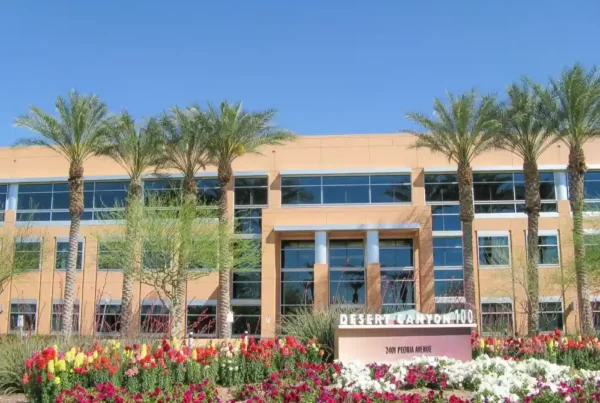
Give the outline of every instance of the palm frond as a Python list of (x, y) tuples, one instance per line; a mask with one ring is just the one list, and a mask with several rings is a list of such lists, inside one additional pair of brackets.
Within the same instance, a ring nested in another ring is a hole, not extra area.
[(75, 91), (70, 91), (68, 99), (58, 96), (55, 105), (57, 117), (52, 116), (35, 106), (31, 106), (29, 113), (18, 117), (14, 122), (16, 126), (26, 128), (38, 134), (42, 139), (20, 140), (16, 145), (41, 145), (52, 149), (61, 154), (71, 163), (81, 164), (92, 155), (96, 155), (103, 145), (106, 139), (107, 122), (109, 121), (108, 110), (105, 104), (100, 101), (95, 95), (82, 95)]
[(446, 156), (449, 161), (453, 161), (458, 164), (469, 165), (474, 158), (482, 153), (494, 143), (494, 134), (500, 125), (496, 100), (493, 96), (480, 96), (473, 90), (458, 96), (448, 93), (448, 99), (446, 103), (439, 99), (434, 99), (434, 117), (429, 117), (422, 113), (408, 113), (407, 118), (422, 127), (425, 131), (409, 131), (417, 136), (416, 142), (412, 146), (416, 148), (427, 148), (434, 152), (440, 153)]

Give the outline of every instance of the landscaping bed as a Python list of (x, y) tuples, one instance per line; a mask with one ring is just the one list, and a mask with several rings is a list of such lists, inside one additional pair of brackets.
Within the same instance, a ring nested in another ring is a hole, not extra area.
[(220, 401), (265, 403), (310, 402), (347, 403), (374, 402), (520, 402), (535, 403), (558, 402), (600, 402), (600, 373), (598, 369), (600, 346), (597, 339), (590, 337), (565, 338), (558, 332), (553, 334), (528, 338), (507, 338), (495, 339), (472, 336), (474, 360), (463, 362), (441, 357), (425, 357), (390, 363), (342, 365), (324, 361), (324, 352), (315, 340), (301, 342), (291, 337), (279, 340), (256, 341), (247, 339), (197, 347), (182, 346), (176, 341), (167, 341), (154, 345), (121, 346), (119, 342), (111, 341), (88, 348), (72, 348), (63, 352), (52, 346), (36, 352), (25, 362), (22, 384), (29, 401), (39, 403), (159, 403), (176, 402), (199, 403)]

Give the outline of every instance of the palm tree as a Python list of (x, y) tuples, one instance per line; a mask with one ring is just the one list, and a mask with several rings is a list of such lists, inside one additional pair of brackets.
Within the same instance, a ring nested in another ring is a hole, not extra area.
[(66, 99), (59, 95), (55, 103), (57, 118), (52, 116), (35, 106), (30, 106), (30, 112), (17, 118), (15, 122), (16, 126), (23, 127), (38, 133), (42, 138), (26, 139), (20, 140), (16, 145), (34, 145), (48, 147), (63, 156), (69, 162), (69, 175), (68, 179), (70, 191), (69, 211), (71, 218), (69, 237), (69, 249), (64, 296), (64, 307), (61, 326), (63, 334), (69, 338), (72, 332), (73, 308), (75, 289), (75, 273), (77, 257), (79, 229), (82, 215), (84, 210), (83, 191), (84, 162), (90, 157), (96, 154), (105, 142), (107, 130), (107, 123), (109, 119), (107, 106), (94, 95), (82, 95), (75, 91), (71, 91)]
[[(196, 175), (200, 170), (205, 168), (208, 161), (207, 146), (207, 137), (202, 118), (203, 113), (198, 107), (191, 107), (184, 109), (173, 107), (170, 114), (164, 115), (160, 121), (162, 132), (162, 140), (164, 144), (164, 151), (158, 160), (156, 167), (157, 171), (172, 170), (178, 171), (183, 177), (183, 203), (197, 204), (198, 192), (196, 181)], [(180, 280), (173, 284), (176, 301), (173, 301), (173, 319), (172, 334), (182, 336), (185, 316), (185, 282)], [(182, 239), (182, 248), (189, 248), (192, 239)], [(188, 270), (181, 262), (177, 265), (177, 270)], [(183, 279), (184, 275), (176, 277)], [(187, 231), (184, 227), (183, 232)]]
[(407, 117), (424, 128), (426, 132), (411, 132), (418, 136), (413, 148), (426, 148), (432, 151), (445, 155), (449, 161), (457, 164), (460, 211), (460, 218), (462, 225), (463, 257), (465, 296), (466, 307), (473, 310), (474, 317), (479, 319), (475, 291), (473, 255), (473, 227), (474, 211), (472, 162), (474, 158), (486, 151), (494, 142), (494, 133), (499, 128), (500, 124), (497, 114), (497, 106), (495, 98), (490, 96), (479, 97), (474, 90), (458, 96), (448, 93), (448, 105), (444, 104), (442, 100), (435, 98), (434, 103), (434, 119), (420, 113), (409, 113)]
[[(108, 136), (108, 143), (99, 153), (109, 156), (125, 169), (130, 179), (127, 204), (127, 216), (139, 213), (143, 205), (142, 184), (142, 175), (156, 165), (162, 153), (162, 141), (160, 127), (156, 119), (150, 119), (140, 128), (136, 129), (135, 121), (127, 111), (123, 111), (112, 126)], [(121, 334), (126, 337), (132, 336), (132, 326), (134, 322), (133, 303), (133, 290), (136, 270), (141, 268), (141, 241), (139, 231), (134, 224), (140, 220), (127, 220), (127, 241), (130, 246), (127, 250), (132, 252), (123, 275), (122, 298), (122, 317)]]
[[(271, 124), (277, 112), (272, 110), (254, 112), (243, 111), (241, 103), (230, 104), (226, 101), (220, 104), (218, 108), (210, 105), (205, 115), (205, 126), (209, 136), (208, 149), (211, 162), (217, 166), (220, 190), (219, 209), (219, 219), (224, 231), (232, 231), (229, 221), (227, 190), (231, 184), (233, 177), (232, 164), (235, 159), (247, 153), (259, 153), (260, 147), (268, 145), (278, 145), (295, 139), (295, 134), (281, 129)], [(230, 245), (226, 242), (220, 242), (221, 261), (222, 265), (219, 269), (218, 322), (218, 338), (231, 338), (231, 326), (225, 319), (231, 310), (230, 295), (231, 270), (233, 266), (233, 262)], [(231, 239), (227, 235), (222, 239)]]
[(539, 288), (538, 267), (539, 255), (538, 240), (539, 218), (541, 208), (539, 174), (537, 161), (541, 154), (559, 139), (548, 128), (544, 117), (541, 99), (526, 81), (522, 85), (512, 84), (507, 90), (509, 103), (502, 108), (500, 113), (502, 126), (497, 133), (497, 147), (514, 153), (523, 159), (523, 167), (525, 183), (525, 203), (528, 220), (527, 245), (527, 278), (528, 330), (529, 334), (537, 333), (539, 326)]
[(592, 68), (588, 73), (580, 64), (576, 64), (571, 68), (564, 69), (559, 79), (550, 79), (550, 84), (548, 90), (536, 85), (536, 91), (543, 101), (546, 118), (557, 134), (560, 140), (569, 147), (569, 158), (568, 167), (570, 203), (573, 216), (573, 237), (575, 257), (575, 266), (579, 314), (582, 332), (588, 333), (593, 331), (592, 315), (589, 297), (589, 289), (583, 230), (584, 188), (584, 176), (587, 169), (583, 147), (588, 140), (600, 136), (600, 76), (598, 68)]

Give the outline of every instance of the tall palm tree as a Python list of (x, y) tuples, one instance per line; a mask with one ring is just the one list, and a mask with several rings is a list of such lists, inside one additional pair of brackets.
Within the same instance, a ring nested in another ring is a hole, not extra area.
[(497, 106), (495, 98), (490, 96), (479, 97), (475, 91), (470, 91), (457, 97), (448, 92), (448, 105), (444, 104), (442, 100), (435, 98), (434, 103), (434, 119), (422, 113), (409, 113), (407, 117), (424, 128), (426, 132), (411, 132), (418, 136), (413, 147), (418, 148), (426, 148), (432, 151), (445, 155), (449, 161), (457, 164), (460, 211), (460, 218), (462, 226), (464, 282), (466, 308), (473, 310), (475, 316), (479, 321), (474, 278), (473, 249), (473, 223), (474, 217), (473, 176), (471, 164), (474, 158), (486, 151), (494, 142), (494, 134), (500, 125), (497, 112)]
[[(100, 150), (101, 154), (109, 156), (125, 169), (130, 179), (127, 203), (127, 215), (139, 214), (143, 205), (142, 184), (142, 175), (155, 166), (162, 154), (162, 141), (160, 126), (156, 119), (149, 119), (140, 129), (136, 128), (135, 121), (127, 111), (123, 111), (111, 127), (108, 137), (108, 141), (104, 148)], [(134, 322), (133, 303), (133, 290), (135, 279), (135, 271), (141, 268), (141, 242), (139, 229), (134, 226), (140, 220), (127, 220), (127, 241), (131, 247), (126, 249), (131, 252), (126, 269), (123, 274), (122, 299), (122, 314), (121, 334), (126, 337), (133, 336), (131, 326)]]
[(504, 105), (500, 114), (502, 126), (497, 133), (497, 147), (514, 153), (523, 159), (523, 167), (525, 183), (525, 203), (528, 220), (527, 245), (527, 277), (528, 331), (530, 335), (538, 332), (539, 324), (539, 287), (538, 268), (539, 256), (538, 239), (539, 219), (541, 207), (539, 173), (537, 161), (541, 154), (558, 140), (551, 129), (547, 126), (540, 97), (535, 92), (532, 87), (525, 82), (520, 85), (515, 83), (508, 87), (508, 104)]
[[(157, 171), (174, 170), (182, 174), (183, 178), (183, 202), (189, 205), (197, 203), (198, 191), (196, 180), (196, 176), (199, 171), (205, 168), (208, 162), (207, 145), (207, 137), (202, 118), (203, 113), (199, 108), (191, 106), (185, 109), (175, 107), (160, 120), (162, 135), (162, 140), (164, 144), (164, 151), (158, 160), (156, 167)], [(173, 301), (173, 318), (172, 333), (180, 337), (183, 333), (183, 325), (185, 317), (185, 290), (186, 284), (182, 279), (186, 277), (182, 275), (176, 277), (180, 280), (173, 284), (176, 301)], [(182, 248), (190, 247), (191, 239), (182, 239)], [(187, 270), (186, 265), (181, 262), (177, 265), (177, 270)], [(182, 229), (184, 234), (187, 229)]]
[(20, 140), (16, 145), (34, 145), (48, 147), (63, 156), (69, 163), (69, 175), (68, 180), (70, 191), (69, 211), (71, 218), (69, 237), (69, 249), (64, 296), (64, 307), (61, 326), (62, 331), (67, 338), (71, 337), (72, 330), (73, 308), (75, 289), (75, 273), (77, 257), (79, 231), (81, 219), (84, 209), (83, 196), (84, 162), (90, 157), (96, 154), (106, 141), (107, 123), (109, 119), (107, 106), (94, 95), (83, 95), (73, 90), (66, 99), (60, 96), (56, 99), (55, 106), (58, 117), (52, 116), (35, 106), (31, 106), (28, 114), (18, 117), (15, 121), (15, 125), (37, 132), (42, 138), (26, 139)]
[[(210, 105), (204, 119), (207, 132), (209, 136), (208, 151), (212, 163), (217, 166), (220, 190), (219, 209), (219, 219), (223, 229), (227, 231), (233, 231), (229, 220), (227, 191), (233, 179), (232, 163), (239, 157), (248, 153), (258, 154), (260, 147), (268, 145), (278, 145), (295, 139), (295, 135), (288, 131), (281, 129), (271, 124), (277, 112), (273, 110), (254, 112), (243, 111), (241, 103), (230, 104), (226, 100), (217, 107)], [(230, 245), (226, 242), (220, 242), (220, 260), (223, 266), (219, 268), (218, 319), (218, 338), (231, 338), (231, 325), (225, 320), (231, 309), (230, 294), (231, 271), (233, 264)], [(227, 235), (223, 239), (231, 239)]]
[(556, 131), (558, 136), (569, 148), (569, 159), (568, 166), (570, 201), (573, 217), (573, 237), (575, 257), (575, 266), (579, 315), (582, 332), (588, 333), (593, 331), (592, 315), (589, 297), (588, 274), (586, 264), (583, 228), (584, 192), (584, 176), (587, 169), (583, 147), (586, 142), (595, 137), (600, 136), (600, 72), (599, 68), (592, 68), (588, 73), (580, 64), (576, 64), (571, 68), (564, 69), (559, 79), (550, 79), (550, 84), (548, 90), (536, 85), (536, 91), (543, 100), (547, 119)]

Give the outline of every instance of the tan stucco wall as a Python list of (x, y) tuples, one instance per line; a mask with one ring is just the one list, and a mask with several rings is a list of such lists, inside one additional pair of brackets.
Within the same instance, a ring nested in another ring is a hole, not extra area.
[[(234, 162), (234, 171), (267, 171), (269, 180), (269, 207), (263, 211), (262, 250), (262, 332), (265, 337), (274, 336), (279, 315), (280, 285), (279, 260), (281, 238), (312, 238), (314, 233), (296, 234), (274, 232), (274, 225), (420, 223), (420, 230), (382, 231), (379, 238), (394, 237), (413, 238), (415, 247), (416, 287), (417, 308), (427, 313), (434, 310), (431, 211), (425, 204), (424, 167), (452, 167), (444, 156), (410, 148), (415, 138), (407, 134), (363, 135), (302, 136), (296, 142), (283, 146), (264, 148), (259, 155), (247, 155)], [(412, 172), (412, 205), (382, 206), (345, 206), (281, 207), (280, 174), (282, 170), (372, 169), (405, 168)], [(44, 334), (50, 332), (50, 314), (52, 299), (62, 299), (64, 273), (54, 272), (54, 257), (55, 237), (68, 237), (68, 226), (55, 226), (50, 222), (48, 226), (36, 227), (35, 231), (44, 238), (44, 257), (41, 271), (25, 274), (12, 281), (0, 298), (4, 312), (0, 313), (0, 334), (7, 331), (10, 300), (17, 298), (38, 299), (38, 332)], [(478, 270), (478, 295), (482, 297), (513, 297), (517, 312), (524, 295), (523, 288), (518, 279), (523, 277), (522, 266), (517, 263), (525, 257), (526, 218), (476, 218), (473, 231), (505, 230), (511, 232), (512, 269)], [(92, 334), (95, 304), (99, 298), (120, 299), (122, 274), (96, 271), (97, 238), (102, 232), (102, 227), (82, 225), (81, 236), (85, 238), (84, 271), (77, 274), (76, 294), (82, 306), (81, 333)], [(0, 148), (0, 183), (17, 179), (67, 177), (68, 165), (62, 157), (47, 148)], [(561, 261), (564, 266), (570, 264), (572, 256), (571, 223), (568, 201), (559, 201), (559, 216), (540, 218), (540, 229), (559, 230)], [(571, 287), (565, 291), (556, 281), (561, 271), (560, 267), (540, 269), (541, 295), (560, 296), (565, 293), (565, 309), (574, 300), (575, 290)], [(186, 299), (216, 299), (218, 276), (214, 273), (189, 283)], [(509, 152), (491, 151), (476, 158), (473, 167), (514, 166), (517, 171), (523, 162)], [(125, 171), (109, 158), (92, 158), (85, 163), (85, 176), (102, 176), (125, 175)], [(318, 265), (315, 269), (315, 306), (326, 306), (328, 299), (328, 265)], [(567, 165), (569, 148), (558, 144), (549, 148), (540, 159), (539, 165)], [(377, 295), (378, 267), (368, 267), (367, 272), (368, 305), (375, 308), (381, 303)], [(588, 143), (585, 150), (588, 164), (600, 166), (599, 141)], [(329, 233), (329, 238), (366, 238), (365, 231)], [(8, 232), (14, 225), (15, 211), (7, 211), (3, 230)], [(568, 330), (574, 330), (576, 325), (576, 308), (566, 316)], [(153, 293), (147, 286), (138, 286), (135, 291), (140, 300)], [(515, 321), (520, 331), (525, 328), (523, 315), (517, 313)], [(230, 208), (233, 213), (233, 189), (229, 189)], [(475, 244), (475, 264), (477, 269), (477, 249)], [(208, 167), (206, 172), (215, 172), (214, 168)]]

